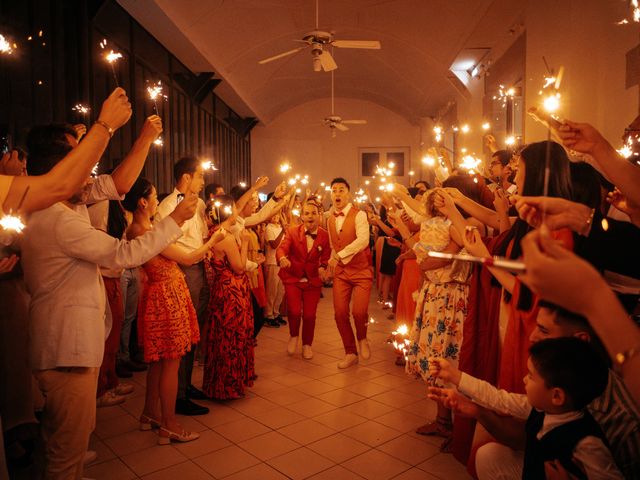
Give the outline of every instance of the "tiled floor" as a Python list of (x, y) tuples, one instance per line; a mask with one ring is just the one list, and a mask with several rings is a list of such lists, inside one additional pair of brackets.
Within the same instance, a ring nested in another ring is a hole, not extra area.
[[(413, 429), (435, 416), (435, 406), (425, 398), (425, 384), (407, 376), (401, 367), (395, 366), (393, 348), (385, 342), (393, 326), (376, 304), (371, 302), (370, 313), (375, 320), (370, 326), (371, 359), (345, 371), (337, 370), (336, 363), (343, 355), (342, 345), (334, 323), (330, 289), (325, 289), (319, 308), (313, 349), (315, 356), (311, 361), (302, 360), (299, 351), (293, 358), (286, 355), (287, 328), (265, 329), (260, 333), (256, 353), (256, 368), (259, 378), (245, 399), (226, 402), (202, 402), (212, 409), (207, 416), (180, 418), (185, 428), (201, 432), (201, 439), (190, 443), (158, 447), (156, 433), (138, 431), (137, 419), (143, 404), (145, 373), (135, 375), (136, 391), (124, 405), (99, 410), (92, 448), (98, 451), (99, 459), (84, 472), (87, 477), (108, 480), (118, 479), (187, 480), (221, 479), (237, 480), (304, 479), (443, 479), (452, 480), (469, 478), (464, 469), (452, 456), (438, 452), (440, 439), (417, 436)], [(196, 367), (194, 383), (198, 386), (203, 371)]]

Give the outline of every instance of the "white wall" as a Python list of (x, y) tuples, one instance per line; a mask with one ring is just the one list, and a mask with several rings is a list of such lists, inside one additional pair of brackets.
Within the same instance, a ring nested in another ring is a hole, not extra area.
[[(322, 119), (330, 113), (330, 98), (313, 101), (300, 105), (280, 115), (267, 126), (259, 125), (252, 130), (252, 174), (254, 178), (259, 175), (267, 175), (272, 178), (271, 187), (275, 185), (275, 180), (283, 178), (277, 169), (282, 162), (289, 162), (296, 173), (309, 175), (313, 188), (317, 187), (321, 181), (328, 182), (333, 178), (339, 176), (346, 178), (354, 187), (358, 186), (361, 172), (358, 156), (358, 147), (411, 147), (411, 165), (405, 161), (405, 174), (412, 168), (417, 172), (420, 158), (420, 128), (410, 123), (404, 118), (387, 109), (373, 103), (359, 100), (338, 98), (335, 101), (335, 111), (344, 119), (367, 119), (368, 125), (353, 125), (348, 132), (338, 132), (336, 137), (332, 139), (329, 127), (321, 126)], [(401, 181), (408, 182), (408, 176)]]

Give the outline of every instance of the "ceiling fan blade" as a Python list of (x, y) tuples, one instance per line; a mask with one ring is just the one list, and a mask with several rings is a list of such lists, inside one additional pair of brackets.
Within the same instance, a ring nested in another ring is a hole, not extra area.
[(341, 131), (348, 131), (349, 129), (349, 128), (341, 123), (335, 123), (334, 126), (337, 129)]
[(367, 121), (365, 120), (343, 120), (342, 123), (344, 124), (359, 125), (363, 125), (367, 124)]
[(331, 54), (327, 51), (323, 51), (319, 56), (322, 67), (324, 71), (329, 72), (334, 70), (338, 68), (336, 63)]
[(261, 64), (265, 64), (278, 59), (294, 54), (303, 49), (307, 48), (307, 45), (300, 47), (291, 50), (259, 61), (258, 63)]
[(334, 40), (331, 44), (336, 47), (341, 48), (371, 49), (381, 49), (381, 43), (378, 41), (351, 40), (350, 40)]

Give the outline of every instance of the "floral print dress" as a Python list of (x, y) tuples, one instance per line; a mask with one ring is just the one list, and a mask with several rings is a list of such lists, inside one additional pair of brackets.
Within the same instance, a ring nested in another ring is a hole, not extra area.
[[(425, 271), (426, 279), (417, 299), (414, 323), (410, 332), (406, 366), (407, 372), (421, 376), (427, 383), (436, 384), (436, 380), (429, 375), (428, 366), (428, 357), (444, 357), (457, 367), (462, 342), (463, 324), (467, 312), (468, 282), (469, 267), (459, 261), (437, 269)], [(449, 231), (450, 221), (440, 217), (434, 217), (423, 223), (421, 230), (420, 241), (415, 250), (419, 261), (426, 255), (426, 251), (442, 251), (450, 242)]]

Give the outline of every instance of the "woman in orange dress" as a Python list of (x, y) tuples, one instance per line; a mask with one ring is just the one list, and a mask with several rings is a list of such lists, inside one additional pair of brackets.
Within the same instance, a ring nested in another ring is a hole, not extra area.
[[(145, 403), (140, 420), (141, 431), (160, 427), (158, 444), (168, 444), (173, 440), (183, 442), (192, 441), (199, 437), (198, 433), (185, 431), (176, 419), (175, 408), (180, 360), (200, 339), (196, 313), (183, 274), (177, 264), (191, 265), (200, 261), (214, 244), (222, 238), (223, 234), (213, 235), (201, 248), (189, 253), (173, 244), (142, 266), (146, 276), (138, 308), (138, 323), (139, 341), (143, 345), (145, 361), (149, 363)], [(123, 201), (123, 206), (133, 213), (133, 221), (127, 232), (128, 239), (136, 238), (152, 228), (152, 219), (158, 205), (156, 189), (147, 179), (139, 178)]]
[[(214, 247), (210, 260), (210, 266), (214, 277), (209, 305), (210, 309), (211, 324), (206, 345), (206, 356), (202, 391), (209, 397), (224, 400), (236, 399), (244, 396), (245, 387), (252, 386), (255, 377), (254, 366), (254, 321), (250, 283), (246, 272), (247, 256), (251, 234), (244, 229), (241, 234), (240, 245), (234, 235), (228, 235)], [(234, 204), (231, 196), (221, 195), (214, 199), (219, 203), (218, 214), (221, 221), (234, 223)]]

